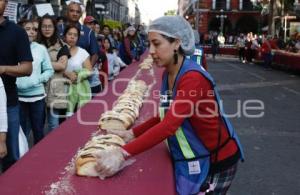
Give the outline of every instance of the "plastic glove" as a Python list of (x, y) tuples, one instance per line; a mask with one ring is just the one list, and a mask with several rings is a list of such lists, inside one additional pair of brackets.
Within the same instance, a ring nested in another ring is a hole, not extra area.
[(133, 133), (132, 129), (128, 129), (130, 130), (107, 130), (105, 131), (109, 134), (113, 134), (117, 135), (123, 139), (126, 143), (130, 141), (135, 137)]
[(94, 154), (95, 159), (96, 157), (96, 162), (97, 164), (95, 168), (99, 174), (99, 178), (101, 179), (105, 179), (106, 177), (110, 177), (112, 176), (121, 170), (125, 167), (133, 163), (135, 161), (133, 160), (125, 161), (125, 157), (130, 155), (127, 152), (120, 147), (114, 147), (105, 150), (101, 150)]

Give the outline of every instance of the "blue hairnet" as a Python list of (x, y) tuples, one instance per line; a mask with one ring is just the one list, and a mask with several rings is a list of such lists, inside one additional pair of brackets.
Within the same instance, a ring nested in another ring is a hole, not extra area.
[(193, 30), (190, 24), (181, 16), (164, 16), (155, 20), (151, 23), (149, 27), (148, 32), (156, 32), (163, 35), (173, 38), (179, 39), (181, 41), (180, 45), (185, 55), (191, 55), (194, 53), (195, 45), (195, 39)]

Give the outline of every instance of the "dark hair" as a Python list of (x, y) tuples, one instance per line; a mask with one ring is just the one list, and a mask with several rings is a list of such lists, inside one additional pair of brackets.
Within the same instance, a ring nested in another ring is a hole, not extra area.
[(34, 23), (35, 22), (39, 23), (41, 18), (42, 17), (34, 17), (36, 18), (32, 18), (31, 21)]
[(103, 31), (106, 26), (109, 30), (110, 32), (111, 30), (110, 25), (109, 27), (106, 23), (104, 26), (103, 24), (102, 31)]
[(120, 31), (118, 32), (113, 33), (113, 38), (115, 38), (115, 36), (116, 36), (118, 40), (116, 41), (122, 41), (123, 39), (122, 31), (121, 33)]
[(113, 49), (110, 39), (107, 37), (106, 36), (103, 40), (103, 48), (104, 46), (105, 39), (106, 40), (109, 42), (110, 46), (107, 51), (107, 53), (113, 54), (111, 53), (113, 53)]
[(22, 18), (18, 23), (19, 26), (24, 27), (24, 25), (26, 25), (28, 23), (33, 23), (33, 21), (31, 20), (27, 20), (29, 19)]
[(70, 29), (75, 28), (77, 30), (78, 34), (78, 40), (80, 36), (80, 29), (75, 25), (72, 24), (67, 26), (66, 27), (63, 34), (64, 36), (65, 37), (67, 33)]
[(76, 2), (72, 2), (71, 0), (70, 4), (67, 5), (67, 10), (66, 15), (70, 10), (70, 5), (77, 5), (78, 8), (79, 6), (80, 11), (80, 15), (81, 13), (82, 15), (83, 11), (81, 7), (81, 5)]
[[(168, 42), (172, 43), (176, 41), (176, 39), (172, 37), (169, 37), (165, 35), (161, 34), (163, 38), (164, 37)], [(182, 48), (180, 46), (178, 52), (182, 55), (184, 55), (184, 52)]]
[(63, 20), (63, 22), (66, 22), (66, 18), (63, 16), (59, 16), (56, 18), (56, 22), (60, 22), (58, 21)]
[[(137, 37), (137, 31), (135, 30), (133, 35), (130, 35), (129, 31), (127, 31), (126, 37), (130, 39), (131, 40), (135, 40)], [(126, 31), (126, 30), (125, 29), (125, 31)]]
[(140, 31), (140, 28), (145, 26), (142, 26), (144, 25), (138, 24), (137, 27), (137, 31)]
[[(58, 41), (59, 38), (58, 37), (56, 21), (53, 17), (47, 14), (40, 19), (38, 29), (37, 42), (42, 44), (46, 46), (46, 48), (50, 48), (48, 47), (55, 45)], [(54, 28), (54, 31), (51, 37), (49, 38), (45, 37), (42, 32), (42, 24), (44, 20), (51, 20), (52, 23)]]

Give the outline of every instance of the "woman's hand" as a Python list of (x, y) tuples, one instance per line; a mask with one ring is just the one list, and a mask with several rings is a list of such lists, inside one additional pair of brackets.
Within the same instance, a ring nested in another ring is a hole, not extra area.
[(124, 168), (123, 164), (125, 161), (125, 157), (128, 153), (125, 151), (120, 147), (113, 147), (105, 150), (101, 150), (94, 154), (94, 156), (96, 159), (96, 163), (97, 163), (95, 167), (96, 171), (99, 173), (99, 177), (102, 179), (112, 176)]
[(67, 78), (69, 78), (72, 84), (75, 84), (77, 81), (77, 73), (75, 72), (66, 72), (63, 74), (65, 74)]
[(117, 135), (123, 139), (126, 143), (132, 140), (133, 138), (134, 140), (134, 135), (132, 129), (128, 129), (130, 130), (104, 130), (107, 132), (105, 133)]

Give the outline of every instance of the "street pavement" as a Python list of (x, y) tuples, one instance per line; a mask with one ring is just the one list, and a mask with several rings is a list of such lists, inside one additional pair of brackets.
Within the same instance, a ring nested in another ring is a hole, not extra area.
[[(218, 56), (216, 60), (208, 59), (208, 63), (209, 71), (214, 78), (220, 91), (224, 106), (225, 113), (228, 115), (239, 136), (243, 146), (246, 158), (244, 163), (240, 163), (236, 177), (228, 194), (233, 195), (300, 195), (300, 92), (300, 74), (294, 74), (293, 72), (276, 69), (266, 70), (260, 65), (254, 64), (245, 64), (241, 63), (235, 58), (222, 57)], [(254, 110), (247, 110), (247, 107), (258, 107)]]

